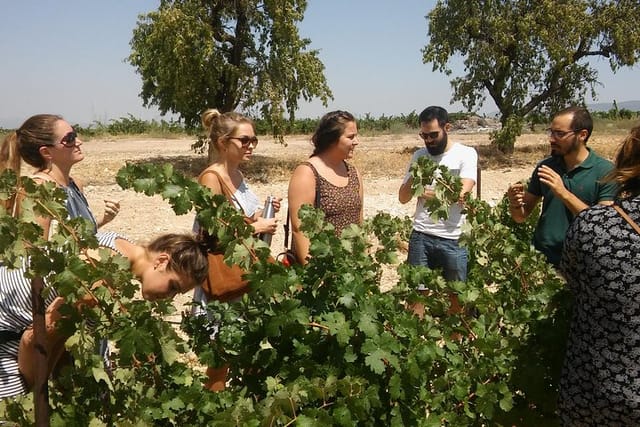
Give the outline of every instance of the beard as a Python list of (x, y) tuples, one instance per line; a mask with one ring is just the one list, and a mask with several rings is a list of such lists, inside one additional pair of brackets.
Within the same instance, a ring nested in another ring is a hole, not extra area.
[(570, 145), (562, 149), (562, 147), (557, 145), (551, 148), (551, 156), (558, 157), (562, 157), (566, 155), (570, 154), (579, 150), (582, 143), (581, 143), (576, 136), (574, 138)]
[(431, 144), (424, 143), (430, 155), (435, 156), (442, 154), (444, 152), (448, 142), (448, 134), (443, 131), (442, 137), (437, 141)]

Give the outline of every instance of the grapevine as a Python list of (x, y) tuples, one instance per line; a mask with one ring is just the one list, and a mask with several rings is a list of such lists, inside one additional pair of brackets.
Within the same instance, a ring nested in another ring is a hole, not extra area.
[[(183, 315), (181, 335), (162, 318), (175, 310), (171, 303), (141, 301), (133, 297), (135, 286), (121, 258), (115, 257), (91, 265), (79, 261), (79, 253), (94, 242), (81, 221), (65, 221), (55, 191), (25, 186), (26, 195), (51, 208), (49, 213), (35, 208), (39, 214), (54, 214), (64, 226), (58, 239), (48, 242), (39, 241), (37, 227), (29, 215), (16, 220), (6, 213), (0, 217), (2, 260), (15, 259), (26, 251), (3, 236), (19, 236), (34, 247), (63, 254), (53, 270), (33, 268), (33, 273), (48, 276), (61, 294), (73, 302), (99, 276), (111, 284), (113, 291), (94, 292), (100, 303), (78, 313), (67, 303), (69, 322), (61, 326), (74, 333), (66, 343), (74, 362), (51, 384), (52, 425), (398, 425), (495, 425), (552, 424), (559, 361), (562, 356), (567, 305), (561, 282), (530, 244), (531, 223), (517, 226), (508, 222), (504, 201), (494, 208), (479, 200), (466, 199), (467, 223), (461, 241), (471, 252), (468, 282), (446, 282), (439, 272), (398, 262), (399, 244), (407, 239), (412, 220), (379, 213), (361, 226), (349, 226), (337, 237), (320, 212), (307, 205), (300, 210), (302, 228), (311, 240), (309, 265), (286, 266), (268, 261), (269, 248), (254, 237), (240, 215), (225, 200), (174, 171), (171, 166), (129, 165), (118, 172), (118, 184), (147, 195), (161, 194), (179, 215), (194, 211), (201, 224), (224, 245), (229, 262), (238, 263), (247, 268), (251, 292), (234, 303), (211, 302), (208, 307), (212, 317)], [(194, 354), (201, 366), (229, 366), (228, 389), (217, 393), (204, 391), (202, 369), (187, 362)], [(5, 419), (27, 424), (31, 422), (30, 396), (0, 403)], [(460, 181), (442, 172), (434, 188), (442, 207), (450, 203), (449, 192), (458, 200)], [(99, 338), (108, 338), (114, 350), (112, 372), (106, 371), (93, 346)], [(398, 280), (388, 292), (379, 291), (383, 266), (397, 268)], [(15, 190), (16, 182), (3, 175), (0, 194), (7, 195)], [(406, 308), (417, 301), (425, 305), (425, 316), (421, 320)], [(450, 309), (449, 293), (458, 294), (462, 309), (453, 313)], [(412, 170), (416, 183), (429, 174), (426, 164)], [(426, 284), (427, 296), (415, 292), (417, 284)]]

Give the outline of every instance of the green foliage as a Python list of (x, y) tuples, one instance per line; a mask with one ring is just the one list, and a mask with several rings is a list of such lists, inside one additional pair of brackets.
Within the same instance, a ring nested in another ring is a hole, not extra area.
[[(398, 244), (407, 240), (412, 221), (380, 213), (359, 227), (353, 224), (336, 237), (333, 227), (323, 221), (323, 214), (306, 205), (300, 212), (303, 230), (311, 239), (309, 265), (288, 267), (268, 261), (268, 247), (251, 237), (251, 231), (229, 203), (174, 171), (171, 166), (128, 165), (117, 174), (120, 186), (149, 195), (161, 194), (178, 214), (195, 210), (201, 223), (226, 246), (228, 258), (247, 267), (251, 292), (234, 303), (210, 302), (211, 321), (205, 316), (183, 318), (186, 342), (161, 318), (173, 310), (170, 303), (150, 303), (133, 299), (130, 276), (117, 256), (91, 266), (78, 260), (78, 254), (93, 242), (91, 236), (74, 232), (81, 224), (62, 227), (66, 234), (50, 243), (37, 240), (35, 248), (50, 247), (63, 254), (54, 271), (41, 270), (70, 302), (82, 292), (92, 292), (99, 303), (77, 314), (70, 305), (65, 330), (76, 331), (66, 343), (74, 358), (74, 366), (63, 371), (50, 395), (53, 425), (372, 425), (421, 425), (428, 426), (511, 425), (534, 419), (545, 426), (553, 422), (554, 393), (557, 386), (557, 362), (562, 356), (564, 302), (561, 282), (529, 243), (532, 222), (514, 228), (507, 220), (504, 200), (496, 209), (474, 199), (467, 200), (468, 225), (463, 240), (471, 255), (469, 281), (447, 283), (438, 271), (402, 264), (397, 267), (397, 282), (388, 292), (380, 292), (380, 281), (387, 262), (397, 262)], [(202, 375), (185, 361), (192, 350), (205, 366), (229, 366), (229, 388), (214, 394), (202, 389)], [(31, 424), (30, 398), (3, 403), (7, 420)], [(113, 372), (108, 375), (94, 352), (95, 340), (108, 336), (115, 348)], [(15, 221), (5, 214), (0, 219), (3, 235), (16, 235), (35, 226), (25, 219)], [(65, 224), (53, 194), (32, 194), (33, 206), (47, 206)], [(113, 291), (86, 290), (97, 277), (104, 277)], [(6, 197), (15, 187), (15, 177), (4, 176), (0, 193)], [(460, 181), (442, 171), (439, 185), (454, 188)], [(19, 251), (7, 240), (0, 240), (3, 259)], [(417, 303), (425, 306), (424, 318), (419, 318), (409, 307)], [(414, 167), (415, 178), (428, 177), (429, 171)], [(457, 309), (450, 303), (455, 293), (461, 307)], [(420, 283), (428, 289), (422, 294), (414, 291)]]
[(84, 137), (91, 137), (109, 135), (113, 136), (122, 135), (141, 135), (164, 136), (181, 135), (189, 132), (179, 121), (152, 120), (150, 121), (139, 119), (128, 113), (128, 116), (115, 120), (112, 119), (107, 125), (96, 120), (93, 124), (84, 127), (77, 124), (73, 128)]
[(308, 101), (318, 97), (325, 105), (332, 96), (323, 74), (324, 67), (318, 57), (318, 51), (309, 49), (310, 40), (299, 37), (297, 25), (304, 17), (306, 1), (295, 0), (275, 1), (238, 0), (233, 2), (185, 0), (163, 0), (158, 10), (140, 16), (130, 43), (132, 50), (128, 60), (142, 77), (141, 96), (145, 105), (156, 105), (162, 113), (172, 112), (178, 115), (189, 129), (200, 126), (200, 115), (207, 108), (216, 108), (223, 112), (239, 109), (251, 113), (256, 112), (268, 122), (275, 135), (281, 135), (284, 128), (283, 118), (285, 113), (293, 120), (300, 98)]
[(612, 108), (607, 111), (598, 111), (592, 112), (592, 115), (597, 118), (613, 120), (632, 120), (637, 119), (640, 115), (640, 111), (632, 111), (625, 108), (619, 109), (616, 101), (614, 100)]
[(424, 156), (419, 158), (410, 167), (410, 172), (413, 178), (411, 190), (413, 197), (421, 197), (427, 189), (431, 189), (435, 193), (434, 197), (425, 198), (424, 206), (431, 212), (431, 216), (435, 220), (448, 218), (449, 208), (453, 203), (458, 203), (462, 189), (462, 184), (460, 180), (455, 180), (446, 166), (439, 165), (428, 157)]
[[(515, 139), (522, 133), (522, 127), (524, 123), (524, 119), (518, 116), (510, 116), (504, 120), (502, 128), (491, 133), (492, 142), (503, 152), (508, 153), (513, 152)], [(532, 118), (532, 121), (540, 121), (539, 115)]]
[(569, 104), (583, 104), (588, 90), (594, 95), (598, 74), (588, 61), (590, 57), (605, 57), (614, 73), (619, 67), (634, 65), (640, 57), (640, 36), (634, 16), (640, 15), (640, 2), (629, 0), (582, 0), (569, 2), (516, 0), (496, 2), (476, 0), (440, 0), (429, 14), (429, 42), (423, 51), (423, 62), (433, 64), (433, 69), (449, 73), (448, 60), (458, 56), (464, 57), (466, 75), (454, 77), (451, 82), (454, 90), (453, 101), (459, 101), (471, 112), (482, 106), (487, 92), (500, 111), (504, 134), (500, 132), (494, 135), (499, 147), (510, 151), (521, 130), (511, 126), (531, 114), (549, 114)]
[[(399, 134), (415, 131), (418, 126), (418, 116), (414, 110), (408, 114), (404, 114), (388, 116), (383, 115), (375, 117), (368, 113), (360, 117), (356, 117), (359, 132), (368, 135), (374, 135), (386, 133)], [(316, 130), (320, 117), (316, 118), (309, 118), (290, 120), (287, 124), (284, 130), (284, 134), (311, 134)], [(269, 133), (269, 121), (258, 117), (253, 120), (255, 122), (257, 134)], [(464, 114), (462, 113), (453, 113), (456, 114)]]

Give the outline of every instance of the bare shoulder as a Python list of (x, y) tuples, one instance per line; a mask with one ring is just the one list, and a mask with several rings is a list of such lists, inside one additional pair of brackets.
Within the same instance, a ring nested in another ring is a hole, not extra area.
[(309, 163), (300, 163), (295, 169), (293, 173), (292, 180), (315, 181), (315, 175), (313, 170)]
[(213, 167), (209, 167), (200, 174), (198, 178), (198, 182), (202, 185), (212, 190), (213, 192), (218, 194), (222, 192), (220, 182), (217, 174), (220, 174), (220, 171)]
[(37, 171), (29, 177), (34, 180), (37, 184), (41, 184), (47, 182), (56, 182), (52, 177), (41, 171)]
[(289, 189), (288, 191), (290, 202), (294, 204), (298, 201), (302, 203), (310, 203), (314, 200), (315, 188), (315, 175), (311, 168), (308, 164), (300, 164), (295, 169), (289, 183)]

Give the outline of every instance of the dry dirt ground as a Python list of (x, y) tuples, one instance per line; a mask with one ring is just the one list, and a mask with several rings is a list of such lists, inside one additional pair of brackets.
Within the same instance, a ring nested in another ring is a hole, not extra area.
[[(150, 197), (120, 188), (115, 181), (115, 173), (127, 162), (168, 162), (189, 176), (195, 176), (206, 164), (206, 154), (195, 154), (190, 148), (194, 139), (87, 139), (83, 144), (85, 159), (73, 168), (73, 176), (84, 185), (84, 190), (94, 213), (98, 216), (102, 214), (103, 199), (120, 200), (121, 210), (118, 216), (103, 229), (121, 233), (138, 242), (143, 242), (165, 232), (179, 232), (192, 230), (193, 214), (177, 216), (167, 203), (158, 196)], [(398, 216), (411, 215), (415, 206), (412, 202), (402, 205), (397, 201), (397, 191), (412, 152), (422, 144), (417, 135), (383, 135), (361, 138), (353, 160), (362, 173), (365, 191), (364, 209), (365, 217), (374, 216), (379, 210)], [(503, 158), (490, 149), (487, 134), (474, 133), (453, 134), (451, 138), (477, 148), (482, 168), (480, 184), (482, 200), (496, 202), (502, 197), (509, 183), (528, 178), (535, 163), (549, 150), (544, 134), (532, 134), (521, 136), (516, 144), (517, 151), (514, 156)], [(252, 190), (262, 199), (269, 195), (283, 197), (283, 207), (279, 216), (282, 222), (286, 219), (286, 195), (289, 173), (296, 164), (309, 156), (312, 150), (308, 136), (286, 137), (286, 147), (268, 138), (261, 139), (245, 175)], [(610, 153), (621, 137), (613, 135), (590, 141), (597, 151)], [(279, 253), (283, 246), (283, 231), (281, 227), (272, 242), (272, 250)], [(177, 300), (178, 306), (190, 301), (190, 295), (184, 295)]]

